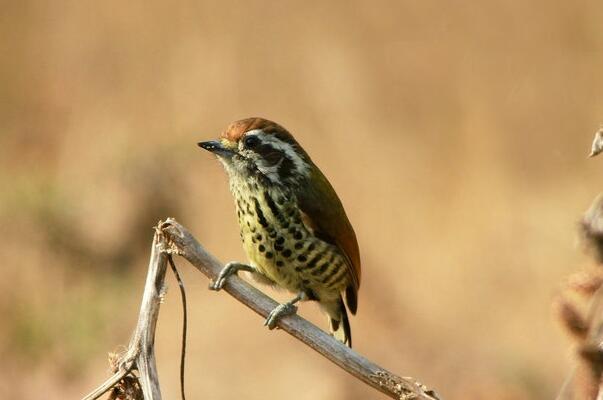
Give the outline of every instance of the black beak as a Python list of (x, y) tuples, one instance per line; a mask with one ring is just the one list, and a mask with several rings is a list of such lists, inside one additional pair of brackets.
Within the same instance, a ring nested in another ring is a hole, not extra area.
[(225, 147), (218, 141), (212, 141), (198, 142), (198, 146), (219, 156), (227, 157), (229, 158), (236, 154), (235, 152)]

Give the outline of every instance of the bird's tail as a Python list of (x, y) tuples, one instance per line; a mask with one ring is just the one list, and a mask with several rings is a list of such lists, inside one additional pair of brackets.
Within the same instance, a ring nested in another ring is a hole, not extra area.
[(337, 302), (330, 304), (325, 308), (329, 317), (330, 329), (331, 334), (339, 341), (351, 348), (352, 344), (351, 328), (350, 326), (346, 308), (342, 299), (340, 297)]

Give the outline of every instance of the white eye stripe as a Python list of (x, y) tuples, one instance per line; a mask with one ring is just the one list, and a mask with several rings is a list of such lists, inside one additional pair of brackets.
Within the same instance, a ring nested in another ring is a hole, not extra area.
[(260, 129), (252, 129), (254, 130), (247, 131), (245, 134), (246, 137), (254, 135), (258, 135), (263, 133), (264, 132)]
[(247, 137), (251, 135), (256, 136), (261, 140), (261, 143), (268, 144), (274, 148), (283, 152), (294, 164), (296, 172), (304, 176), (308, 176), (310, 167), (299, 155), (291, 144), (283, 141), (272, 135), (267, 135), (260, 129), (254, 129), (246, 132), (245, 136)]

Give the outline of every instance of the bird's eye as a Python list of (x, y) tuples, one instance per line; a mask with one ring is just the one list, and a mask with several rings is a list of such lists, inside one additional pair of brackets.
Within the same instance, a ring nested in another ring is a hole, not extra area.
[(244, 144), (246, 148), (250, 149), (256, 147), (260, 142), (259, 138), (257, 136), (253, 135), (254, 136), (247, 136), (244, 140)]

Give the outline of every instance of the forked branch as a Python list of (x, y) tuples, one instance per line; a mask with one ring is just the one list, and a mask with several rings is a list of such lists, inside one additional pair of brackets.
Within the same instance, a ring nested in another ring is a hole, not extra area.
[[(142, 382), (145, 399), (159, 399), (160, 395), (153, 354), (153, 339), (156, 320), (166, 266), (166, 252), (181, 255), (202, 273), (211, 279), (215, 279), (223, 267), (222, 263), (204, 249), (188, 230), (171, 218), (157, 225), (150, 268), (137, 329), (123, 363), (127, 368), (129, 359), (135, 361), (131, 366), (138, 367), (141, 378), (146, 375), (147, 382)], [(392, 398), (407, 400), (439, 400), (438, 395), (414, 379), (407, 377), (400, 377), (384, 369), (342, 344), (314, 325), (298, 315), (290, 315), (279, 320), (277, 326), (313, 349), (355, 377)], [(237, 276), (231, 276), (225, 284), (223, 290), (265, 318), (279, 304)], [(155, 262), (163, 272), (153, 275), (161, 280), (150, 284), (151, 269)], [(152, 298), (157, 299), (156, 308), (144, 306)], [(146, 362), (147, 367), (144, 374), (139, 362)], [(151, 357), (147, 355), (143, 361), (140, 355), (149, 350)], [(146, 339), (146, 345), (141, 346), (139, 336)], [(148, 379), (156, 380), (154, 385), (148, 385)], [(147, 317), (143, 313), (153, 313)], [(160, 249), (159, 255), (154, 253)], [(154, 293), (148, 295), (149, 290)], [(90, 396), (85, 399), (96, 398)]]
[[(156, 229), (152, 245), (150, 261), (138, 321), (126, 352), (113, 362), (115, 371), (113, 376), (89, 394), (85, 396), (82, 400), (95, 400), (110, 390), (118, 390), (129, 399), (161, 400), (161, 396), (154, 351), (154, 340), (160, 305), (164, 294), (165, 282), (165, 275), (167, 267), (167, 255), (171, 252), (167, 245), (167, 241), (160, 231), (161, 222)], [(137, 375), (133, 375), (136, 370)]]

